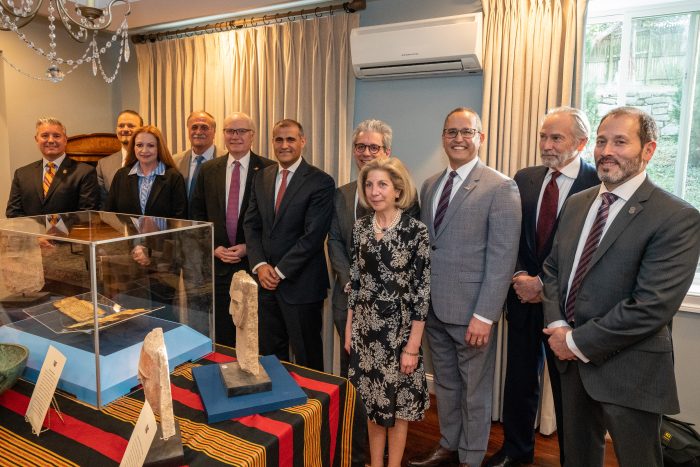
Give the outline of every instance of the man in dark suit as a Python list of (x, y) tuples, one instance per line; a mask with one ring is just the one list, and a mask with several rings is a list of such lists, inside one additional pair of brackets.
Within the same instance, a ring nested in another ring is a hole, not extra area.
[(518, 259), (507, 301), (508, 337), (506, 374), (503, 407), (504, 445), (485, 465), (492, 467), (512, 466), (533, 462), (534, 450), (535, 423), (540, 397), (540, 380), (546, 352), (557, 421), (558, 437), (561, 457), (563, 439), (560, 380), (551, 351), (544, 343), (541, 297), (541, 266), (549, 252), (556, 227), (556, 220), (563, 203), (569, 196), (600, 183), (595, 168), (581, 159), (580, 154), (588, 140), (590, 125), (584, 112), (570, 107), (561, 107), (550, 110), (543, 120), (539, 134), (539, 143), (543, 165), (525, 168), (517, 172), (514, 178), (520, 192), (522, 211), (522, 221)]
[(229, 291), (233, 274), (240, 270), (250, 270), (246, 248), (246, 238), (243, 226), (244, 215), (248, 205), (255, 174), (266, 166), (275, 165), (273, 161), (259, 156), (252, 152), (251, 148), (255, 133), (255, 127), (252, 120), (247, 114), (238, 112), (230, 115), (224, 120), (223, 129), (226, 147), (228, 151), (227, 157), (216, 157), (202, 164), (191, 200), (191, 216), (193, 220), (208, 221), (214, 223), (215, 293), (215, 320), (216, 342), (231, 346), (235, 346), (235, 331), (229, 311), (230, 296)]
[(286, 119), (276, 123), (273, 129), (273, 145), (278, 165), (267, 167), (256, 176), (244, 225), (250, 262), (261, 286), (259, 297), (259, 320), (260, 350), (263, 355), (274, 354), (285, 361), (289, 359), (288, 350), (290, 343), (298, 364), (323, 371), (323, 352), (321, 336), (323, 302), (327, 294), (329, 283), (324, 247), (325, 238), (329, 230), (333, 206), (334, 181), (329, 175), (306, 162), (301, 155), (306, 142), (301, 124), (291, 119)]
[(65, 127), (59, 120), (50, 117), (38, 119), (35, 138), (43, 159), (20, 168), (15, 171), (6, 211), (7, 218), (97, 209), (99, 205), (99, 191), (95, 169), (89, 165), (74, 161), (66, 156), (65, 151), (67, 140)]
[(187, 186), (188, 199), (191, 203), (192, 196), (195, 188), (197, 176), (202, 164), (226, 153), (218, 151), (214, 143), (214, 139), (216, 131), (216, 122), (213, 116), (205, 111), (201, 110), (192, 112), (188, 117), (187, 122), (188, 135), (191, 147), (187, 150), (173, 156), (176, 166), (184, 178)]
[[(357, 219), (370, 213), (369, 209), (363, 208), (358, 201), (356, 180), (337, 188), (334, 197), (334, 208), (328, 240), (328, 252), (335, 279), (332, 298), (333, 316), (334, 322), (342, 343), (345, 339), (345, 328), (347, 320), (347, 303), (348, 295), (344, 288), (349, 282), (349, 275), (352, 244), (352, 231), (354, 223)], [(383, 158), (391, 156), (392, 130), (385, 122), (374, 119), (369, 119), (361, 122), (353, 132), (353, 155), (359, 172), (365, 164), (377, 158)], [(346, 377), (348, 368), (348, 355), (341, 344), (340, 358), (341, 375)], [(420, 209), (417, 201), (406, 212), (416, 219), (420, 219)]]
[(121, 150), (99, 160), (96, 169), (98, 182), (100, 190), (101, 207), (104, 207), (115, 173), (124, 166), (127, 156), (127, 149), (131, 138), (134, 132), (138, 127), (143, 126), (143, 121), (141, 117), (136, 111), (126, 109), (122, 111), (118, 116), (117, 121), (116, 134), (122, 146)]
[(638, 109), (623, 106), (608, 113), (598, 127), (594, 154), (598, 175), (603, 183), (571, 197), (563, 208), (551, 252), (543, 266), (545, 329), (561, 375), (564, 417), (564, 442), (566, 466), (603, 466), (606, 431), (610, 434), (620, 466), (663, 466), (659, 427), (662, 414), (678, 413), (679, 407), (673, 365), (672, 321), (693, 280), (700, 252), (700, 214), (694, 207), (653, 184), (647, 177), (645, 168), (655, 151), (658, 130), (652, 117)]
[(445, 120), (442, 135), (443, 148), (449, 161), (449, 166), (426, 180), (421, 187), (421, 217), (429, 232), (431, 247), (431, 304), (426, 323), (426, 332), (433, 360), (435, 389), (441, 437), (439, 444), (431, 451), (408, 462), (410, 467), (435, 467), (457, 463), (463, 466), (480, 466), (486, 451), (491, 423), (491, 405), (496, 353), (493, 325), (500, 318), (516, 261), (521, 219), (520, 197), (514, 181), (482, 163), (478, 156), (478, 150), (485, 137), (478, 114), (470, 108), (457, 108), (448, 114)]

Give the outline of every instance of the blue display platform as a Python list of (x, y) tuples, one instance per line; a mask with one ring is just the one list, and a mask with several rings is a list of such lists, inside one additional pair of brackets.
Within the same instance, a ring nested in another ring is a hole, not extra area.
[[(149, 316), (140, 316), (117, 326), (100, 331), (100, 373), (101, 405), (103, 406), (133, 391), (139, 384), (137, 377), (138, 364), (143, 340), (148, 332), (157, 327), (163, 328), (170, 370), (185, 362), (198, 359), (213, 351), (212, 340), (185, 325)], [(23, 377), (29, 381), (36, 382), (49, 345), (52, 345), (68, 358), (58, 385), (59, 389), (74, 395), (82, 401), (97, 407), (97, 390), (96, 363), (93, 348), (93, 335), (85, 333), (53, 334), (34, 319), (31, 318), (0, 327), (0, 341), (21, 344), (29, 348), (30, 353)]]
[(205, 408), (208, 423), (213, 423), (244, 416), (272, 411), (307, 403), (307, 395), (293, 379), (275, 355), (261, 356), (260, 361), (272, 382), (272, 390), (264, 392), (236, 396), (229, 398), (220, 375), (219, 365), (215, 364), (205, 365), (193, 368), (192, 372)]

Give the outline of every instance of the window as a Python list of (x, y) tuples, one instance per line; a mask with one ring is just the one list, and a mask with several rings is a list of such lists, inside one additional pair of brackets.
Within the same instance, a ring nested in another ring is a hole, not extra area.
[[(684, 199), (700, 209), (700, 70), (699, 66), (700, 6), (694, 1), (621, 1), (592, 0), (589, 4), (588, 18), (585, 33), (583, 76), (583, 106), (594, 128), (609, 109), (624, 105), (639, 107), (654, 116), (660, 131), (657, 149), (647, 169), (648, 176), (658, 185)], [(699, 265), (691, 294), (700, 295), (700, 269)], [(592, 153), (593, 137), (587, 152)]]

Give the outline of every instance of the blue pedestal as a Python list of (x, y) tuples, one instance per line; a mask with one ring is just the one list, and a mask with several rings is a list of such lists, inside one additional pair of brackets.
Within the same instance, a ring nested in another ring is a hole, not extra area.
[[(184, 325), (148, 316), (141, 316), (115, 327), (100, 332), (100, 372), (101, 406), (105, 405), (133, 391), (139, 383), (137, 378), (138, 364), (143, 340), (148, 332), (157, 327), (163, 328), (170, 370), (187, 361), (199, 359), (213, 350), (211, 339)], [(0, 341), (21, 344), (29, 348), (30, 352), (23, 378), (36, 382), (49, 345), (52, 345), (68, 358), (58, 385), (59, 389), (74, 395), (82, 401), (97, 407), (97, 386), (95, 354), (92, 334), (75, 333), (64, 335), (53, 335), (43, 326), (32, 319), (29, 319), (0, 327)]]
[(272, 391), (236, 396), (229, 398), (221, 378), (218, 364), (211, 364), (193, 368), (192, 372), (205, 408), (208, 423), (212, 423), (253, 414), (263, 413), (307, 403), (307, 396), (280, 362), (275, 355), (261, 356), (260, 361), (272, 382)]

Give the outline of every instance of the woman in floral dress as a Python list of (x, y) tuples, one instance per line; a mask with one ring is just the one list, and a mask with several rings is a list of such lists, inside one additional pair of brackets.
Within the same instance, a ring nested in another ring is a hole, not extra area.
[(389, 442), (389, 466), (400, 466), (406, 440), (408, 422), (422, 419), (430, 403), (420, 345), (428, 309), (430, 290), (430, 268), (428, 231), (425, 225), (402, 212), (414, 202), (415, 189), (406, 169), (398, 159), (393, 158), (377, 159), (364, 166), (359, 177), (359, 199), (362, 205), (373, 209), (374, 213), (356, 221), (353, 232), (353, 252), (345, 347), (349, 354), (349, 379), (356, 387), (366, 407), (372, 467), (382, 466), (387, 434)]

